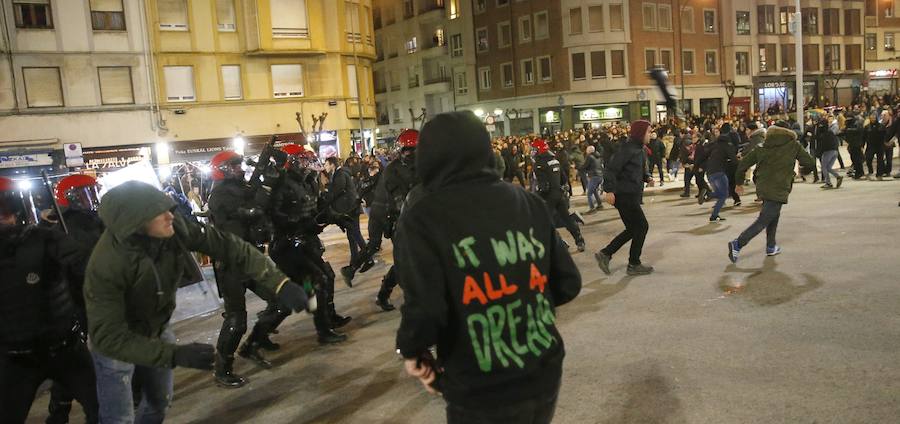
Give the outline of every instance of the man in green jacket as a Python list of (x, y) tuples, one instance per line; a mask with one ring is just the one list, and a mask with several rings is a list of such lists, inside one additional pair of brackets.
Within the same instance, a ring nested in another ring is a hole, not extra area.
[[(192, 262), (190, 251), (200, 251), (224, 263), (229, 263), (268, 290), (283, 308), (297, 311), (307, 307), (307, 296), (299, 285), (291, 283), (272, 261), (249, 244), (231, 234), (190, 222), (172, 213), (175, 203), (163, 193), (149, 184), (133, 181), (113, 188), (102, 199), (99, 214), (106, 227), (88, 262), (84, 290), (89, 326), (89, 334), (96, 371), (101, 423), (162, 422), (173, 393), (173, 368), (177, 366), (207, 370), (213, 369), (213, 346), (206, 344), (194, 343), (178, 345), (168, 324), (176, 305), (176, 292)], [(135, 418), (130, 380), (136, 375), (144, 397)]]
[[(763, 202), (761, 213), (754, 223), (736, 239), (728, 243), (728, 253), (732, 264), (737, 262), (740, 250), (765, 228), (767, 240), (766, 256), (774, 256), (781, 253), (781, 249), (776, 243), (776, 232), (782, 206), (787, 203), (793, 185), (795, 161), (799, 161), (802, 167), (812, 167), (816, 162), (797, 141), (797, 134), (788, 128), (786, 123), (779, 121), (776, 125), (768, 129), (762, 146), (754, 149), (740, 161), (736, 175), (744, 175), (751, 166), (757, 165), (757, 178), (756, 183), (757, 195)], [(736, 187), (736, 193), (743, 194), (743, 180), (738, 180)]]

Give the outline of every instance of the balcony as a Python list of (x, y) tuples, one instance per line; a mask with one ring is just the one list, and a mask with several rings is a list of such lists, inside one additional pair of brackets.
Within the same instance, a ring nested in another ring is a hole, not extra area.
[(451, 80), (449, 76), (436, 76), (438, 77), (426, 78), (424, 82), (425, 85), (429, 85), (443, 83), (447, 83)]

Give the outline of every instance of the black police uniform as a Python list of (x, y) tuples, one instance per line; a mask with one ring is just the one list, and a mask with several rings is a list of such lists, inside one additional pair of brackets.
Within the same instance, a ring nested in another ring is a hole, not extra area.
[(580, 230), (568, 211), (567, 199), (561, 184), (561, 170), (560, 163), (550, 151), (539, 154), (535, 157), (534, 172), (538, 193), (546, 203), (555, 220), (561, 221), (575, 240), (581, 251), (583, 249), (584, 243)]
[(89, 252), (56, 231), (28, 226), (18, 234), (0, 236), (0, 267), (4, 274), (3, 283), (0, 287), (0, 413), (4, 422), (24, 422), (39, 387), (44, 380), (49, 378), (65, 387), (79, 402), (85, 412), (87, 422), (94, 423), (98, 421), (98, 404), (93, 364), (89, 351), (81, 338), (76, 310), (66, 276), (70, 271), (82, 277)]
[[(103, 232), (105, 228), (96, 211), (68, 208), (63, 213), (63, 217), (67, 225), (69, 239), (77, 244), (89, 254), (93, 249)], [(54, 382), (50, 390), (50, 399), (48, 405), (48, 411), (47, 424), (68, 423), (72, 402), (75, 398), (66, 387), (58, 382)], [(68, 272), (68, 284), (79, 324), (83, 326), (82, 333), (87, 331), (87, 319), (83, 291), (84, 279), (78, 272)], [(63, 231), (62, 227), (57, 225), (56, 230)]]
[[(226, 263), (215, 261), (214, 266), (219, 294), (224, 300), (223, 324), (217, 342), (216, 377), (231, 374), (234, 355), (247, 328), (246, 289), (250, 290), (272, 305), (274, 301), (274, 294), (264, 289), (253, 280)], [(256, 191), (248, 184), (241, 179), (229, 178), (217, 182), (210, 195), (209, 206), (213, 225), (219, 229), (232, 233), (263, 250), (263, 246), (271, 237), (271, 231), (266, 221), (263, 209), (255, 197)], [(269, 350), (277, 350), (279, 345), (272, 343), (264, 333), (259, 339), (259, 347)], [(255, 327), (260, 327), (258, 322)]]
[[(333, 343), (345, 340), (346, 336), (333, 330), (347, 324), (351, 318), (341, 316), (336, 313), (334, 302), (334, 286), (335, 274), (330, 264), (323, 259), (324, 246), (318, 236), (324, 227), (316, 222), (318, 187), (318, 173), (309, 169), (302, 168), (289, 170), (272, 192), (272, 206), (270, 210), (270, 216), (274, 225), (275, 238), (269, 249), (270, 256), (282, 271), (295, 282), (301, 282), (309, 278), (313, 285), (318, 306), (314, 314), (314, 322), (320, 343)], [(272, 304), (259, 314), (259, 320), (248, 342), (255, 343), (262, 337), (275, 331), (278, 326), (291, 313)]]

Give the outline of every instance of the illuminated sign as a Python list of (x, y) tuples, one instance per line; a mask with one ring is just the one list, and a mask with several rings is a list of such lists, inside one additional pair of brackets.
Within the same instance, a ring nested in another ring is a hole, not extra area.
[(872, 78), (883, 78), (892, 77), (896, 75), (897, 70), (895, 69), (888, 69), (890, 70), (885, 69), (887, 70), (882, 70), (870, 71), (868, 75)]
[(545, 122), (550, 123), (560, 122), (559, 121), (559, 116), (558, 112), (552, 111), (547, 111), (544, 118), (545, 118)]

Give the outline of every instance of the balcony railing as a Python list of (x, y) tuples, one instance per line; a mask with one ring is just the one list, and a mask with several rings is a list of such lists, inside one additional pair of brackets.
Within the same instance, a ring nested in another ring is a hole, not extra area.
[(426, 86), (427, 85), (442, 83), (449, 82), (451, 80), (449, 76), (438, 76), (436, 77), (430, 78), (426, 78), (424, 82)]

